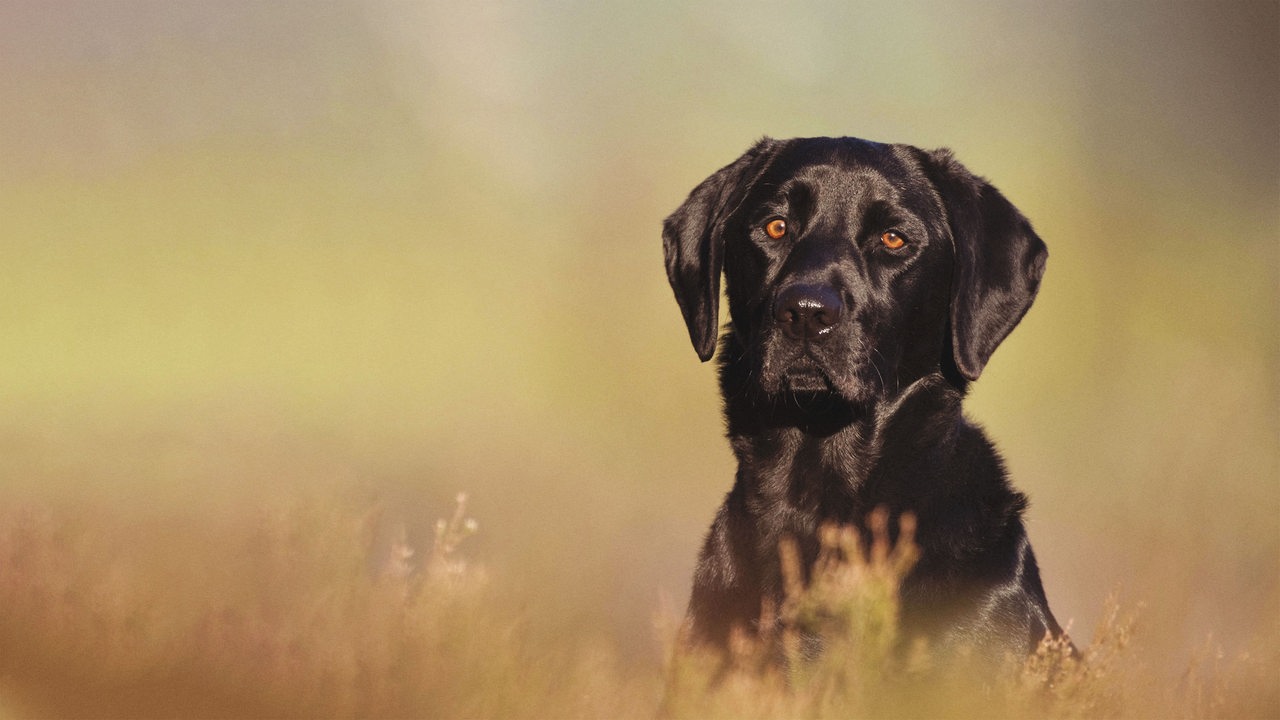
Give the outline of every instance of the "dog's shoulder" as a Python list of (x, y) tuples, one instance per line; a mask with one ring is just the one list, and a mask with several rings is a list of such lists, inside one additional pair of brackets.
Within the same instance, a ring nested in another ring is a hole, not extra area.
[(1016, 546), (1026, 536), (1022, 519), (1029, 502), (1026, 496), (1012, 486), (1003, 458), (981, 427), (961, 416), (955, 437), (951, 464), (939, 479), (927, 518), (922, 517), (920, 525), (928, 533), (937, 537), (933, 549), (960, 561), (972, 560)]
[(1027, 497), (1012, 487), (1003, 458), (983, 429), (965, 416), (961, 408), (963, 393), (936, 375), (909, 388), (893, 405), (882, 410), (875, 443), (878, 458), (876, 475), (869, 489), (887, 504), (918, 514), (921, 543), (928, 552), (959, 561), (976, 558), (1023, 536), (1022, 516), (1028, 504)]

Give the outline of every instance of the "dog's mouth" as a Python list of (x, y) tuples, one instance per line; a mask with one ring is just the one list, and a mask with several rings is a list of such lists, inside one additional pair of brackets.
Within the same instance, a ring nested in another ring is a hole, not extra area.
[(792, 424), (811, 434), (824, 436), (837, 431), (867, 411), (858, 396), (841, 388), (835, 376), (816, 359), (805, 356), (795, 360), (784, 368), (777, 377), (776, 393), (773, 397), (775, 415), (774, 419), (780, 422)]
[(758, 376), (759, 388), (769, 395), (774, 395), (780, 400), (785, 399), (791, 403), (807, 406), (814, 403), (821, 405), (823, 398), (857, 404), (869, 402), (879, 385), (880, 372), (868, 362), (860, 361), (847, 351), (838, 353), (841, 362), (833, 362), (831, 348), (825, 350), (810, 347), (795, 350), (789, 358), (780, 358), (776, 348), (771, 359), (766, 347), (763, 364)]
[(800, 395), (822, 394), (834, 392), (836, 388), (828, 374), (815, 362), (811, 359), (806, 357), (799, 360), (786, 369), (783, 376), (784, 388), (793, 394)]

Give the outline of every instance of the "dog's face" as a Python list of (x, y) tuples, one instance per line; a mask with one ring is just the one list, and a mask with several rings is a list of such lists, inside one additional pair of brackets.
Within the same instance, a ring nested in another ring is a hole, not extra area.
[(929, 153), (910, 146), (877, 144), (851, 138), (814, 138), (785, 141), (765, 140), (699, 185), (663, 226), (668, 273), (698, 354), (706, 361), (715, 352), (720, 273), (725, 276), (735, 357), (764, 396), (831, 394), (859, 406), (892, 395), (924, 375), (940, 371), (962, 383), (976, 378), (993, 351), (1029, 308), (1043, 271), (1047, 251), (1028, 223), (993, 187), (968, 172), (945, 152)]

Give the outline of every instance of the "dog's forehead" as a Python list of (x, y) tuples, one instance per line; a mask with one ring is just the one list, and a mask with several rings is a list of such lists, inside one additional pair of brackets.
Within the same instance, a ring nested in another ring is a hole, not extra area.
[(914, 163), (909, 163), (896, 146), (862, 140), (857, 138), (803, 138), (789, 141), (780, 151), (766, 174), (775, 186), (790, 182), (800, 182), (832, 191), (872, 190), (877, 189), (888, 190), (913, 183), (919, 172)]
[(900, 168), (902, 164), (894, 145), (848, 137), (834, 138), (822, 137), (818, 138), (798, 138), (787, 141), (779, 152), (779, 158), (786, 158), (797, 164), (804, 165), (816, 165), (825, 164), (840, 167), (875, 167), (887, 169)]
[(782, 200), (793, 197), (797, 191), (816, 202), (830, 201), (833, 207), (855, 208), (870, 202), (884, 202), (912, 207), (915, 211), (930, 214), (941, 209), (935, 193), (914, 157), (906, 146), (884, 144), (853, 138), (802, 138), (786, 141), (760, 179), (756, 191)]

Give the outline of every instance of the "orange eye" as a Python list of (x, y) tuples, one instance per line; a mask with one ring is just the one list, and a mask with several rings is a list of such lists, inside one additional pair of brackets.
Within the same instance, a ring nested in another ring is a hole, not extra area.
[(889, 249), (898, 249), (904, 246), (906, 242), (904, 237), (893, 231), (889, 231), (882, 234), (880, 239), (885, 247)]
[(787, 233), (787, 224), (785, 220), (780, 218), (775, 218), (767, 223), (764, 228), (767, 235), (771, 238), (776, 240), (784, 237)]

